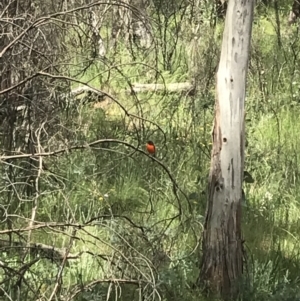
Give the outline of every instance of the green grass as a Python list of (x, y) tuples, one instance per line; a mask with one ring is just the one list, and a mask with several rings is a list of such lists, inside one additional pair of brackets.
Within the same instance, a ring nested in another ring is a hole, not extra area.
[[(110, 70), (109, 79), (104, 72), (100, 77), (101, 63), (96, 63), (80, 80), (88, 82), (95, 86), (104, 84), (109, 80), (111, 90), (115, 91), (122, 104), (133, 114), (142, 112), (145, 117), (158, 123), (165, 133), (166, 141), (155, 125), (145, 122), (142, 129), (139, 123), (135, 121), (139, 128), (139, 136), (125, 131), (114, 130), (114, 123), (108, 122), (120, 118), (121, 112), (115, 104), (104, 119), (91, 110), (86, 113), (90, 115), (87, 132), (94, 133), (90, 138), (103, 137), (103, 132), (111, 138), (115, 136), (135, 144), (140, 142), (141, 146), (149, 137), (157, 143), (160, 156), (186, 194), (198, 192), (198, 200), (192, 202), (194, 216), (189, 226), (191, 230), (182, 233), (180, 221), (175, 219), (169, 227), (166, 221), (177, 213), (177, 201), (173, 194), (171, 181), (161, 168), (150, 160), (138, 154), (128, 157), (129, 151), (121, 146), (108, 146), (114, 153), (100, 151), (88, 154), (82, 162), (82, 155), (75, 156), (70, 171), (74, 171), (78, 161), (85, 172), (78, 172), (78, 176), (70, 173), (65, 175), (76, 189), (69, 193), (70, 205), (73, 211), (83, 222), (93, 217), (93, 213), (115, 207), (117, 211), (130, 217), (134, 223), (151, 228), (153, 232), (148, 238), (156, 245), (154, 237), (161, 231), (165, 231), (163, 248), (168, 251), (173, 263), (163, 269), (161, 276), (162, 281), (174, 289), (182, 299), (186, 298), (185, 292), (189, 291), (187, 284), (192, 284), (198, 272), (195, 255), (186, 257), (196, 245), (197, 237), (192, 237), (193, 230), (200, 233), (199, 221), (195, 216), (204, 214), (205, 199), (199, 199), (200, 193), (205, 187), (210, 159), (203, 154), (203, 147), (210, 154), (210, 130), (212, 122), (212, 104), (210, 100), (197, 97), (193, 100), (197, 104), (192, 115), (189, 106), (190, 98), (170, 95), (155, 95), (148, 93), (137, 95), (140, 107), (136, 105), (136, 98), (117, 93), (127, 87), (127, 81), (149, 83), (155, 82), (155, 72), (141, 64), (131, 62), (129, 52), (120, 46), (118, 68), (122, 68), (122, 75), (118, 69)], [(268, 97), (272, 101), (261, 106), (261, 100), (257, 95), (262, 95), (257, 86), (257, 75), (256, 70), (250, 76), (248, 91), (247, 116), (251, 121), (247, 124), (249, 145), (247, 152), (247, 166), (256, 182), (252, 184), (246, 184), (247, 206), (244, 211), (243, 227), (249, 258), (249, 270), (252, 274), (251, 288), (246, 292), (256, 300), (276, 300), (281, 293), (279, 287), (285, 283), (284, 289), (293, 290), (289, 283), (297, 282), (297, 273), (300, 261), (299, 255), (298, 224), (299, 209), (298, 198), (298, 135), (297, 108), (280, 107), (283, 95), (287, 99), (291, 96), (273, 80), (272, 84), (278, 88)], [(254, 28), (254, 45), (259, 45), (258, 51), (262, 56), (262, 62), (265, 73), (280, 56), (270, 55), (276, 43), (274, 27), (268, 19), (262, 19)], [(91, 256), (85, 255), (79, 265), (65, 274), (70, 286), (82, 278), (86, 281), (107, 276), (109, 265), (103, 263), (102, 272), (90, 268), (96, 263)], [(178, 52), (173, 62), (173, 73), (162, 71), (158, 77), (168, 83), (187, 80), (188, 67), (184, 47), (180, 43)], [(129, 239), (127, 231), (132, 231), (130, 226), (118, 221), (125, 229), (119, 231), (127, 242), (117, 246), (120, 252), (139, 252), (136, 256), (141, 259), (143, 254), (151, 260), (151, 253), (138, 232), (133, 232), (138, 245)], [(93, 247), (81, 242), (76, 244), (76, 251), (88, 250), (99, 253), (99, 247), (109, 242), (110, 238), (105, 236), (102, 229), (93, 228), (92, 233), (99, 238)], [(200, 57), (199, 66), (204, 66), (202, 74), (207, 72), (207, 60)], [(288, 80), (289, 66), (281, 71), (282, 81)], [(203, 110), (201, 103), (207, 101), (211, 103), (209, 109)], [(182, 194), (180, 200), (187, 213), (187, 202)], [(131, 121), (128, 117), (122, 120), (125, 126)], [(205, 45), (200, 43), (200, 49), (205, 53)], [(148, 60), (149, 66), (154, 58), (150, 56)], [(83, 241), (89, 237), (81, 233)], [(210, 89), (213, 94), (214, 87), (212, 81)], [(274, 75), (267, 73), (265, 80)], [(189, 298), (194, 298), (193, 293), (188, 293)], [(260, 39), (263, 28), (264, 40)], [(248, 300), (246, 295), (240, 300)], [(284, 63), (278, 60), (278, 66)], [(103, 198), (107, 192), (108, 199)], [(89, 169), (85, 166), (95, 166)]]

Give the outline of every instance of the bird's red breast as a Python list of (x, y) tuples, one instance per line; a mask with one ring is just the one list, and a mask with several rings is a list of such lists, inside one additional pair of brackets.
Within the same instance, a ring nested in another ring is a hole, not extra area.
[(152, 141), (148, 141), (146, 144), (146, 148), (149, 154), (152, 154), (150, 155), (155, 156), (156, 150), (154, 143)]

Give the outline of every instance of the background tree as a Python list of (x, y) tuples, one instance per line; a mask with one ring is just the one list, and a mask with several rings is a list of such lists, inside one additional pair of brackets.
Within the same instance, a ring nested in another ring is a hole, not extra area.
[(293, 1), (292, 7), (289, 15), (288, 21), (290, 25), (296, 22), (297, 18), (299, 18), (300, 14), (300, 2), (298, 0), (294, 0), (296, 1)]

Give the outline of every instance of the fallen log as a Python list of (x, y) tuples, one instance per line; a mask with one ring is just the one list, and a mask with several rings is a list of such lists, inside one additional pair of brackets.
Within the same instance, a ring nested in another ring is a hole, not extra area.
[(150, 84), (136, 83), (132, 84), (132, 89), (127, 89), (127, 92), (133, 93), (132, 92), (138, 93), (143, 92), (167, 92), (171, 93), (182, 92), (187, 92), (189, 95), (193, 93), (195, 89), (194, 85), (188, 82), (184, 82), (180, 83), (162, 84)]
[[(179, 93), (184, 92), (190, 95), (194, 93), (196, 87), (192, 83), (188, 82), (181, 82), (183, 83), (160, 84), (150, 84), (136, 83), (132, 84), (131, 88), (125, 90), (121, 90), (120, 93), (131, 93), (154, 92), (158, 92)], [(98, 101), (105, 100), (105, 92), (101, 93), (93, 88), (85, 86), (79, 86), (79, 87), (72, 89), (70, 95), (75, 98), (85, 93), (89, 95), (87, 96), (97, 95)]]
[(29, 246), (22, 242), (17, 241), (13, 241), (11, 242), (7, 240), (0, 239), (0, 246), (2, 250), (2, 252), (10, 252), (13, 250), (17, 252), (23, 252), (26, 248), (30, 250), (30, 254), (36, 257), (36, 256), (57, 262), (61, 262), (66, 257), (67, 260), (72, 260), (77, 259), (79, 258), (81, 254), (80, 253), (76, 254), (68, 253), (66, 248), (60, 248), (43, 244), (41, 243), (31, 243)]
[(86, 86), (79, 86), (79, 87), (72, 89), (70, 95), (73, 97), (78, 97), (78, 96), (83, 94), (84, 93), (94, 93), (99, 96), (101, 97), (105, 97), (103, 96), (105, 95), (96, 90), (90, 87)]

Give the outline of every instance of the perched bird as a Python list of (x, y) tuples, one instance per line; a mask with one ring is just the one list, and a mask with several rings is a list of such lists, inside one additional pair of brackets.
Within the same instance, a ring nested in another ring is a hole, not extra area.
[(146, 148), (149, 154), (153, 156), (154, 158), (156, 155), (156, 149), (154, 143), (152, 141), (148, 141), (146, 144)]

